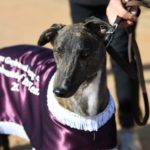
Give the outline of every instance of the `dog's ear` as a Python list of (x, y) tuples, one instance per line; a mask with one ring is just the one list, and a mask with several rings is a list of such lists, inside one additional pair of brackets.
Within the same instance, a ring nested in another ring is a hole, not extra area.
[(107, 32), (111, 26), (111, 24), (110, 26), (107, 22), (103, 21), (100, 19), (96, 17), (93, 16), (85, 20), (84, 25), (85, 26), (93, 32), (97, 34), (106, 35)]
[(44, 31), (41, 35), (38, 41), (38, 45), (41, 46), (42, 46), (48, 43), (49, 41), (50, 43), (51, 41), (52, 45), (55, 38), (57, 35), (58, 31), (64, 27), (66, 25), (58, 24), (53, 24), (50, 28)]

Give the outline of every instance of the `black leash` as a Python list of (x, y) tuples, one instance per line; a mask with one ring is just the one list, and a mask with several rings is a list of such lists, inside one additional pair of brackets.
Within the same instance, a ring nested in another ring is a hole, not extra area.
[(137, 112), (138, 108), (135, 107), (134, 113), (134, 117), (137, 124), (140, 125), (145, 125), (147, 123), (149, 116), (149, 104), (148, 97), (146, 89), (144, 77), (143, 70), (142, 62), (139, 49), (137, 43), (135, 39), (133, 37), (132, 43), (132, 47), (136, 61), (137, 70), (138, 78), (139, 83), (141, 88), (144, 102), (145, 113), (142, 121), (141, 118), (137, 115), (136, 115), (138, 111)]
[(123, 60), (120, 56), (112, 46), (110, 46), (111, 41), (112, 42), (115, 32), (117, 29), (122, 19), (119, 17), (118, 16), (115, 22), (112, 26), (107, 33), (107, 35), (105, 41), (106, 49), (109, 54), (118, 64), (129, 76), (133, 79), (137, 78), (137, 74), (135, 70), (134, 71), (133, 67), (130, 66), (130, 64)]
[[(131, 67), (130, 63), (128, 63), (121, 58), (121, 57), (111, 45), (110, 47), (110, 44), (113, 39), (113, 37), (119, 25), (122, 20), (120, 17), (117, 17), (116, 21), (115, 22), (107, 33), (107, 36), (105, 40), (106, 44), (106, 49), (109, 54), (117, 63), (132, 79), (138, 79), (142, 92), (144, 103), (144, 108), (145, 112), (143, 118), (140, 116), (139, 115), (139, 109), (138, 104), (139, 103), (135, 104), (134, 114), (134, 118), (136, 123), (141, 126), (141, 125), (145, 125), (147, 123), (149, 116), (149, 103), (146, 89), (144, 77), (143, 72), (143, 68), (140, 53), (137, 43), (135, 39), (136, 38), (132, 38), (131, 45), (135, 58), (137, 68), (137, 72), (135, 68)], [(126, 4), (127, 7), (138, 6), (140, 5), (148, 7), (150, 5), (146, 5), (146, 3), (141, 1), (133, 0), (135, 1), (128, 1), (130, 2)], [(132, 34), (131, 32), (130, 34)]]

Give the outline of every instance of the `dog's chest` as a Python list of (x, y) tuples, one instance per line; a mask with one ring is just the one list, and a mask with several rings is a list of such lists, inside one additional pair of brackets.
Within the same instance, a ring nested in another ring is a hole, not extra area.
[[(99, 89), (101, 77), (101, 71), (99, 71), (96, 77), (88, 82), (84, 82), (79, 88), (77, 91), (71, 98), (65, 99), (61, 99), (59, 100), (60, 104), (61, 105), (64, 107), (67, 106), (66, 108), (73, 112), (78, 114), (82, 116), (93, 116), (97, 114), (98, 114), (99, 108)], [(62, 104), (61, 101), (62, 100), (63, 100), (64, 103)], [(65, 106), (64, 105), (65, 102)]]

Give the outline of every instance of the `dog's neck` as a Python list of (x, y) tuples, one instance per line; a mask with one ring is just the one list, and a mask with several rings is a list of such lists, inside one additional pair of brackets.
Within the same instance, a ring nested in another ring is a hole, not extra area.
[(91, 116), (95, 115), (104, 110), (107, 105), (109, 97), (108, 88), (107, 90), (106, 83), (106, 70), (104, 67), (102, 71), (102, 69), (99, 70), (97, 74), (90, 82), (88, 81), (86, 81), (82, 84), (81, 85), (77, 92), (71, 97), (66, 99), (58, 98), (57, 99), (60, 105), (73, 112), (83, 116)]

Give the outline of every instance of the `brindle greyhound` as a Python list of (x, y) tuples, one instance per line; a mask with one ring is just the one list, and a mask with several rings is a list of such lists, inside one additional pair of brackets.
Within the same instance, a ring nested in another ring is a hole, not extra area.
[[(57, 69), (55, 75), (53, 87), (53, 91), (59, 104), (70, 111), (75, 113), (81, 116), (85, 116), (87, 117), (96, 115), (104, 111), (107, 106), (109, 102), (110, 94), (106, 82), (106, 51), (104, 42), (107, 35), (107, 31), (110, 29), (110, 25), (103, 21), (95, 17), (89, 17), (84, 23), (80, 23), (69, 26), (67, 26), (60, 24), (53, 24), (50, 28), (43, 32), (38, 42), (38, 45), (42, 46), (50, 42), (53, 47), (53, 52), (56, 63)], [(116, 142), (116, 133), (111, 137), (115, 137), (113, 140)]]
[[(7, 86), (1, 85), (0, 88), (1, 93), (5, 93), (0, 98), (0, 107), (4, 112), (0, 112), (0, 132), (10, 134), (14, 133), (20, 136), (29, 138), (33, 146), (38, 150), (46, 150), (51, 149), (62, 150), (89, 150), (116, 149), (116, 130), (114, 112), (115, 112), (114, 103), (106, 84), (106, 52), (104, 43), (107, 32), (111, 26), (97, 18), (93, 17), (85, 20), (85, 22), (67, 26), (59, 24), (54, 24), (41, 35), (37, 44), (42, 46), (49, 42), (53, 45), (53, 50), (35, 46), (17, 46), (4, 49), (0, 51), (0, 83), (7, 83)], [(25, 129), (27, 136), (20, 130)], [(57, 69), (55, 73), (55, 61)]]

